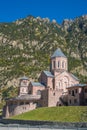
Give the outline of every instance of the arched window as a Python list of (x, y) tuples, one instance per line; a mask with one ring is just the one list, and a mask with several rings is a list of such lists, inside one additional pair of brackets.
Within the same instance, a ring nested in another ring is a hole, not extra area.
[(60, 66), (60, 62), (58, 60), (58, 69)]

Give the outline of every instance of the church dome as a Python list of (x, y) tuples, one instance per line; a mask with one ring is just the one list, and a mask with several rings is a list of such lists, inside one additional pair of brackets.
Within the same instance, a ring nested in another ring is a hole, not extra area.
[(29, 78), (25, 76), (24, 76), (19, 79), (21, 80), (28, 80)]
[(58, 57), (62, 57), (66, 58), (66, 57), (63, 52), (62, 52), (60, 48), (56, 49), (56, 50), (51, 57), (52, 58)]

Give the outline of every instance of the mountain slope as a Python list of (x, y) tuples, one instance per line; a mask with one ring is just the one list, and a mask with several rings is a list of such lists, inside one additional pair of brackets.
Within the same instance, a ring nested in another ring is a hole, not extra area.
[(56, 48), (61, 48), (62, 50), (68, 58), (69, 64), (69, 71), (70, 71), (77, 75), (81, 80), (82, 81), (87, 81), (86, 75), (87, 75), (87, 24), (87, 20), (86, 16), (82, 16), (72, 21), (64, 21), (62, 25), (60, 25), (54, 21), (50, 22), (49, 18), (43, 19), (39, 17), (36, 18), (32, 16), (28, 16), (27, 18), (18, 20), (12, 23), (0, 23), (0, 85), (1, 87), (14, 85), (12, 86), (18, 86), (18, 81), (17, 79), (21, 76), (25, 75), (29, 77), (31, 79), (37, 80), (37, 79), (39, 75), (42, 70), (47, 70), (49, 69), (50, 61), (50, 57)]

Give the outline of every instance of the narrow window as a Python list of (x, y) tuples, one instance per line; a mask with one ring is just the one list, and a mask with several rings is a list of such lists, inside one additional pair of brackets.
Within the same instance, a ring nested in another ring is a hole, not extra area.
[(65, 63), (65, 69), (66, 67), (66, 61)]
[(69, 100), (70, 105), (71, 104), (71, 100)]
[(74, 90), (72, 90), (72, 96), (75, 96)]
[(60, 62), (58, 60), (58, 69), (60, 66)]
[(69, 94), (71, 94), (71, 90), (69, 90)]
[(79, 90), (75, 89), (75, 93), (79, 92), (77, 91)]
[(77, 99), (74, 99), (74, 103), (77, 103)]
[(87, 103), (87, 97), (85, 100), (85, 103)]
[(85, 93), (87, 93), (87, 89), (85, 89)]
[(62, 63), (62, 68), (64, 68), (64, 60)]
[(55, 61), (53, 61), (53, 65), (55, 69)]
[(60, 81), (59, 83), (59, 89), (60, 87)]

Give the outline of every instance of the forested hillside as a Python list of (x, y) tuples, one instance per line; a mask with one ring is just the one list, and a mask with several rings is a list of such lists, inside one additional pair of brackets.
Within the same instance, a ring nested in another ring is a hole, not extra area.
[(64, 20), (62, 24), (60, 26), (55, 20), (51, 21), (47, 18), (41, 19), (43, 18), (38, 17), (36, 18), (32, 16), (29, 16), (23, 19), (20, 19), (14, 22), (10, 23), (0, 23), (0, 87), (17, 86), (18, 86), (18, 78), (25, 75), (29, 77), (31, 79), (37, 80), (39, 75), (40, 74), (42, 70), (49, 70), (50, 58), (50, 57), (55, 50), (57, 48), (61, 48), (61, 49), (65, 54), (68, 58), (69, 66), (69, 71), (73, 73), (80, 78), (81, 82), (87, 82), (87, 31), (87, 17), (86, 15), (77, 18), (73, 20)]

